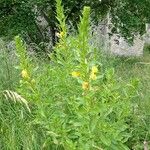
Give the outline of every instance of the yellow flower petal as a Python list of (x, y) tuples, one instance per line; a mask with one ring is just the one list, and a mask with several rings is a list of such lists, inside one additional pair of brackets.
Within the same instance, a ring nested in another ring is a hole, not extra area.
[(25, 69), (23, 70), (22, 70), (21, 74), (22, 78), (27, 79), (29, 79), (30, 78), (28, 73), (26, 69)]
[(64, 36), (64, 32), (60, 32), (60, 37), (62, 38)]
[(65, 34), (63, 33), (65, 32), (60, 32), (59, 34), (57, 31), (56, 36), (62, 38), (63, 38)]
[(98, 79), (97, 78), (96, 74), (92, 73), (91, 72), (90, 79), (94, 80)]
[(88, 90), (90, 86), (89, 83), (90, 82), (83, 82), (82, 85), (82, 89), (84, 90)]
[(74, 71), (70, 74), (72, 74), (72, 77), (79, 77), (80, 76), (80, 72)]
[(97, 73), (98, 72), (98, 68), (95, 66), (93, 66), (92, 69), (92, 73)]

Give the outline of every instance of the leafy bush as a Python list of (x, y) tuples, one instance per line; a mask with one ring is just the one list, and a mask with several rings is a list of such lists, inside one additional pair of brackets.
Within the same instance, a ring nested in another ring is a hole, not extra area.
[[(67, 27), (65, 23), (65, 16), (63, 13), (63, 8), (60, 0), (56, 0), (57, 4), (57, 17), (59, 24), (60, 33), (59, 34), (60, 39), (55, 48), (54, 53), (50, 54), (51, 62), (42, 64), (30, 59), (26, 52), (26, 47), (22, 40), (18, 37), (15, 38), (17, 54), (20, 61), (19, 68), (21, 76), (20, 79), (20, 86), (15, 90), (18, 92), (9, 91), (5, 91), (4, 95), (9, 99), (14, 99), (17, 103), (16, 105), (11, 102), (12, 110), (7, 109), (12, 113), (9, 118), (2, 122), (1, 127), (3, 136), (0, 144), (2, 149), (11, 149), (12, 146), (15, 149), (43, 149), (86, 150), (102, 149), (109, 150), (125, 150), (129, 149), (126, 143), (131, 135), (130, 124), (129, 118), (130, 119), (132, 111), (132, 105), (131, 100), (135, 97), (136, 91), (137, 81), (135, 80), (127, 84), (121, 83), (115, 79), (114, 70), (113, 68), (103, 70), (103, 66), (99, 61), (99, 52), (95, 47), (91, 46), (89, 41), (90, 37), (89, 33), (90, 27), (90, 8), (85, 6), (78, 27), (78, 33), (74, 36), (68, 35), (67, 31)], [(11, 121), (8, 129), (4, 126), (14, 117), (16, 120)], [(2, 109), (2, 113), (6, 115), (8, 111)], [(7, 141), (10, 144), (6, 144)]]

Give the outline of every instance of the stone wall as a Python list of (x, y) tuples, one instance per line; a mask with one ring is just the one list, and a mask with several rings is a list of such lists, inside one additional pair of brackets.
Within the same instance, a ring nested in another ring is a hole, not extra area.
[(142, 56), (143, 54), (144, 43), (145, 43), (143, 39), (139, 36), (136, 36), (134, 40), (133, 45), (130, 44), (126, 42), (124, 38), (122, 37), (118, 37), (117, 35), (113, 35), (110, 39), (110, 52), (113, 54), (123, 56)]
[[(147, 31), (146, 34), (141, 37), (140, 35), (137, 35), (134, 40), (133, 45), (129, 44), (123, 37), (119, 36), (121, 35), (113, 34), (110, 38), (109, 33), (111, 33), (111, 27), (112, 25), (109, 18), (106, 18), (106, 20), (100, 23), (98, 27), (95, 30), (96, 36), (95, 40), (97, 43), (97, 45), (98, 47), (102, 46), (102, 50), (103, 48), (106, 52), (110, 52), (112, 54), (122, 56), (141, 56), (143, 55), (143, 51), (145, 43), (148, 44), (150, 44), (150, 26), (148, 23), (146, 26)], [(98, 44), (99, 43), (101, 44)]]

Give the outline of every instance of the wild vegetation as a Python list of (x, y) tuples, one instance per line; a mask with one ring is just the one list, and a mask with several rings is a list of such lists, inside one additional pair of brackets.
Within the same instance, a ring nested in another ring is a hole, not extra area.
[(61, 0), (56, 0), (56, 9), (55, 9), (59, 33), (58, 35), (59, 39), (53, 48), (53, 52), (49, 54), (49, 59), (42, 56), (40, 57), (30, 51), (25, 41), (20, 36), (16, 36), (14, 40), (16, 48), (8, 46), (8, 43), (0, 40), (0, 60), (1, 58), (0, 69), (0, 149), (5, 150), (70, 150), (127, 150), (131, 149), (135, 150), (148, 149), (150, 140), (150, 112), (149, 108), (150, 88), (149, 77), (150, 69), (149, 62), (150, 52), (148, 47), (145, 48), (145, 54), (143, 58), (122, 58), (111, 56), (105, 54), (93, 44), (91, 44), (92, 35), (91, 34), (91, 22), (90, 17), (91, 11), (90, 7), (84, 6), (77, 28), (77, 32), (70, 32), (66, 24), (67, 20)]
[[(52, 41), (54, 45), (56, 41), (55, 35), (57, 30), (58, 30), (57, 23), (56, 13), (55, 0), (18, 0), (14, 1), (6, 0), (0, 0), (0, 37), (4, 37), (8, 39), (12, 39), (16, 35), (20, 35), (25, 38), (26, 38), (29, 43), (33, 42), (38, 44), (42, 42), (50, 42), (50, 37), (46, 35), (44, 31), (48, 29), (50, 30), (52, 37)], [(66, 20), (68, 24), (73, 24), (75, 28), (80, 19), (81, 11), (85, 5), (91, 8), (92, 21), (95, 23), (107, 16), (108, 11), (112, 19), (113, 27), (113, 32), (118, 32), (120, 33), (129, 40), (132, 40), (137, 33), (143, 34), (145, 31), (145, 23), (148, 23), (150, 20), (150, 12), (149, 14), (150, 1), (146, 0), (91, 0), (62, 0), (65, 10)], [(38, 18), (40, 15), (47, 23), (46, 28), (45, 26), (43, 30), (40, 25), (40, 21)]]

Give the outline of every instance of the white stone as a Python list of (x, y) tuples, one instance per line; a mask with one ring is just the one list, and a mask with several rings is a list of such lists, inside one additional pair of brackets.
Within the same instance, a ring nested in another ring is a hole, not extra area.
[(112, 54), (122, 56), (139, 56), (143, 55), (143, 51), (145, 43), (146, 44), (150, 44), (150, 24), (147, 24), (146, 27), (146, 34), (144, 34), (144, 36), (137, 35), (134, 40), (132, 45), (127, 42), (124, 38), (119, 35), (114, 34), (110, 37), (109, 38), (109, 33), (111, 33), (111, 26), (112, 28), (111, 20), (109, 16), (109, 14), (106, 19), (104, 21), (100, 23), (98, 27), (95, 28), (94, 33), (94, 40), (97, 45), (97, 47), (102, 49), (106, 52), (110, 52)]
[(123, 37), (118, 38), (116, 35), (113, 35), (110, 40), (110, 52), (113, 54), (121, 56), (139, 56), (143, 55), (143, 51), (144, 45), (145, 42), (142, 40), (140, 36), (135, 37), (134, 42), (133, 40), (133, 45), (130, 44), (125, 41)]

